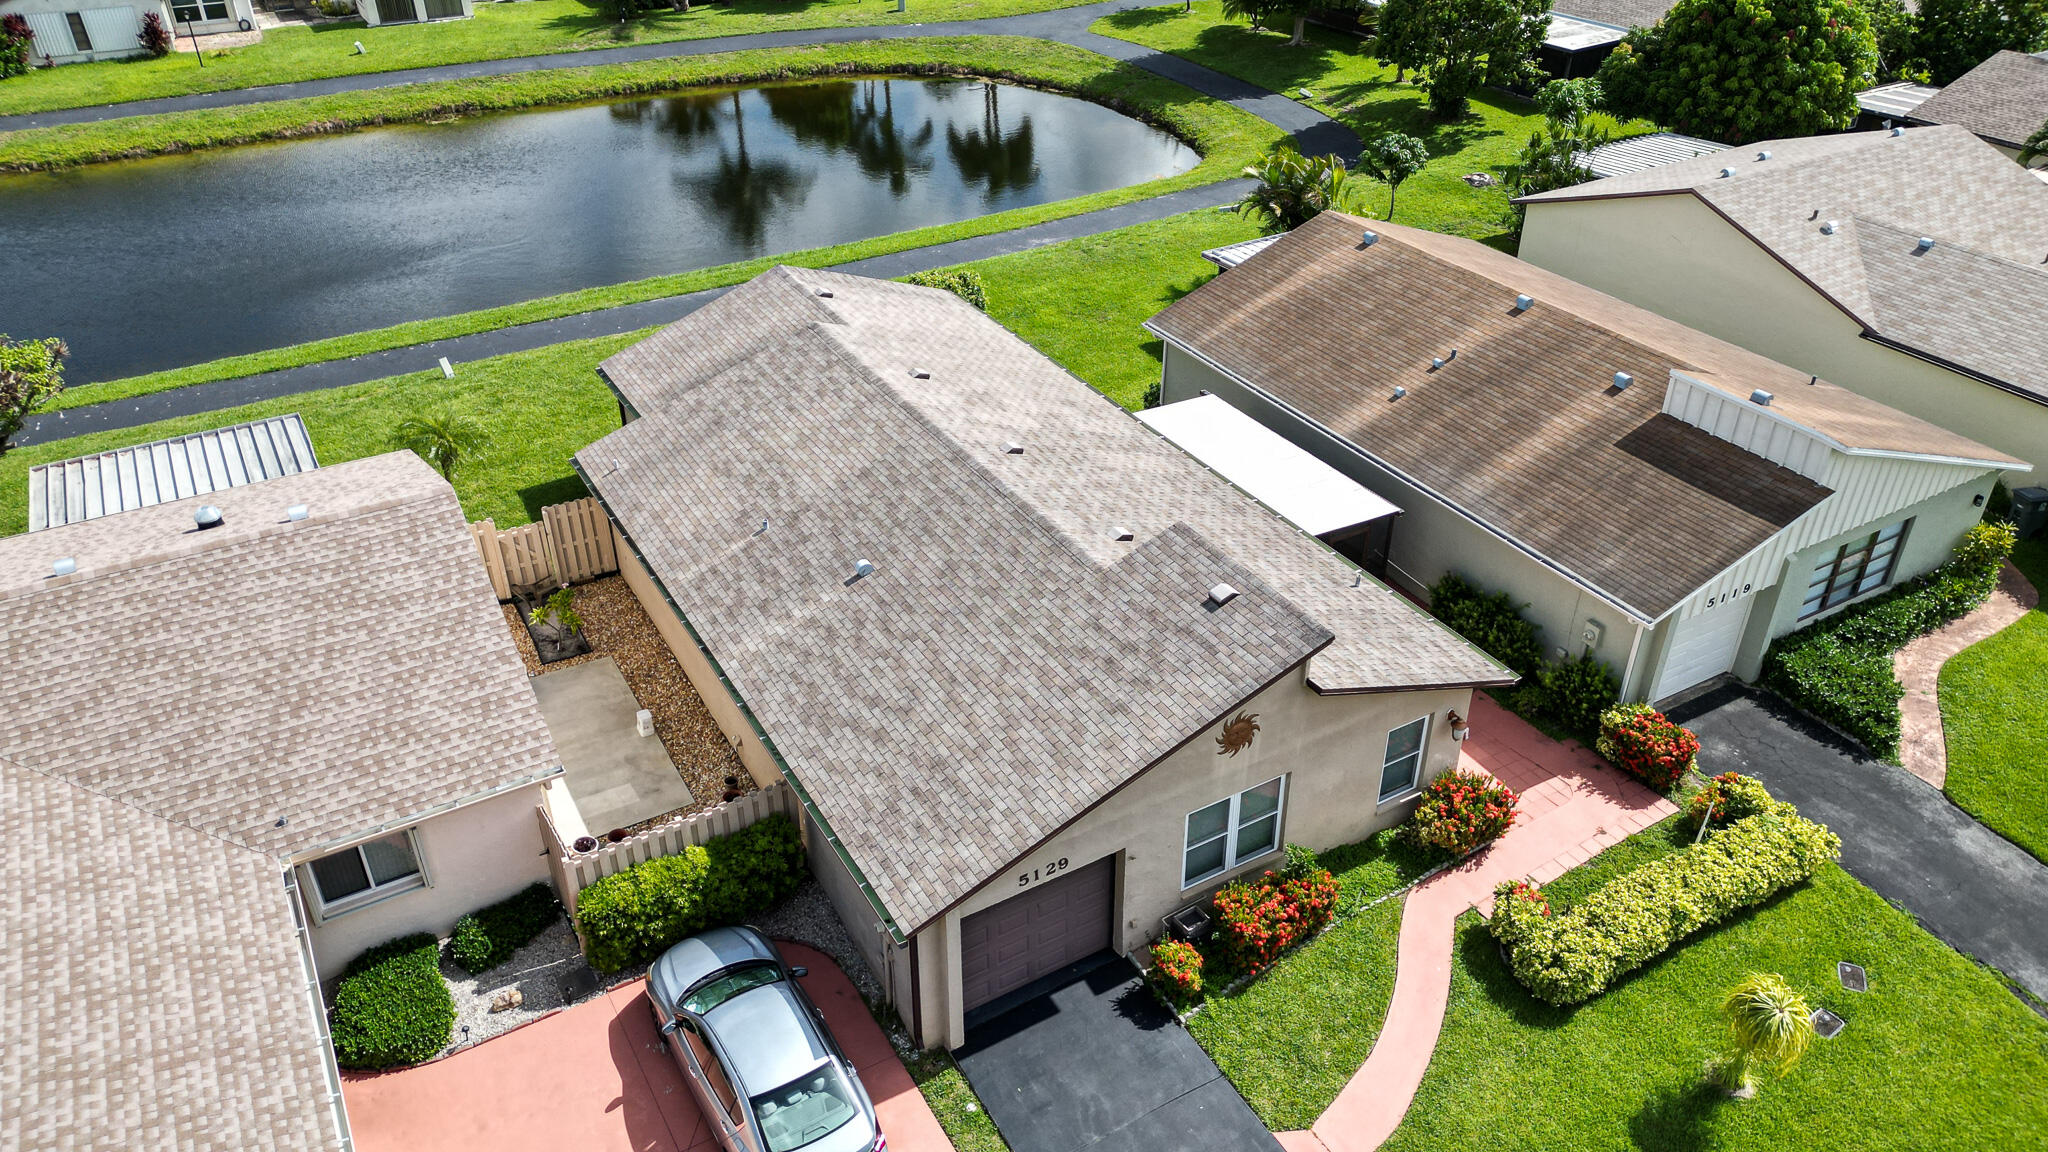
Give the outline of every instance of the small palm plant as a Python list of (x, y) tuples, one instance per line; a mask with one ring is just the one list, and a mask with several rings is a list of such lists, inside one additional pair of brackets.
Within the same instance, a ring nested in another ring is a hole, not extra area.
[(1730, 992), (1722, 1007), (1737, 1051), (1709, 1065), (1709, 1075), (1738, 1099), (1756, 1095), (1756, 1070), (1769, 1065), (1782, 1077), (1804, 1054), (1814, 1034), (1809, 1004), (1780, 975), (1753, 973)]
[(489, 442), (488, 434), (480, 423), (449, 406), (414, 414), (403, 421), (394, 430), (391, 440), (392, 448), (413, 451), (441, 472), (445, 480), (452, 482), (453, 473), (460, 461), (481, 451)]
[(1290, 231), (1325, 210), (1342, 207), (1346, 197), (1347, 172), (1343, 160), (1337, 156), (1307, 157), (1292, 149), (1282, 147), (1260, 162), (1247, 166), (1242, 175), (1260, 182), (1237, 206), (1238, 213), (1262, 221), (1270, 232)]

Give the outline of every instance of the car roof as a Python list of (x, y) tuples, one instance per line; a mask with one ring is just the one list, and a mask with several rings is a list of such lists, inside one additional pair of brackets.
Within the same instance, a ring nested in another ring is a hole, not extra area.
[(723, 927), (694, 935), (671, 947), (649, 968), (650, 989), (660, 1004), (671, 1009), (693, 984), (721, 970), (750, 961), (761, 960), (779, 963), (781, 958), (772, 943), (755, 930), (744, 927)]
[(748, 1095), (756, 1095), (786, 1085), (835, 1055), (813, 1022), (791, 982), (784, 980), (750, 989), (720, 1004), (704, 1016), (734, 1076)]

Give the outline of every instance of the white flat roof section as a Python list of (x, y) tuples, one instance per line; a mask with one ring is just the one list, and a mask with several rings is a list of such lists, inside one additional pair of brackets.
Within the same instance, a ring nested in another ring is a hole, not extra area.
[(1206, 395), (1137, 413), (1137, 417), (1200, 462), (1311, 535), (1323, 536), (1401, 512), (1401, 509), (1321, 461), (1217, 396)]
[(1280, 237), (1276, 234), (1256, 238), (1208, 250), (1201, 252), (1201, 257), (1226, 271), (1232, 269), (1263, 250)]
[(1579, 155), (1575, 158), (1597, 179), (1658, 167), (1725, 150), (1727, 146), (1714, 141), (1667, 132), (1656, 132), (1609, 142)]
[(1626, 36), (1626, 29), (1553, 12), (1550, 16), (1545, 38), (1545, 46), (1564, 52), (1575, 52), (1618, 43)]
[(1938, 87), (1904, 82), (1896, 82), (1859, 92), (1857, 98), (1860, 109), (1867, 114), (1902, 119), (1908, 117), (1922, 104), (1942, 90)]
[(37, 466), (29, 472), (29, 532), (69, 524), (315, 469), (319, 465), (300, 416), (296, 413)]

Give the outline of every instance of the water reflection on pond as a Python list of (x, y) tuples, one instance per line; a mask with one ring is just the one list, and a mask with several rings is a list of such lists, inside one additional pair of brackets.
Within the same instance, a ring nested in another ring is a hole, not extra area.
[(59, 334), (71, 341), (73, 380), (103, 379), (427, 317), (883, 234), (1087, 194), (1186, 171), (1199, 157), (1163, 132), (1083, 100), (1014, 87), (963, 81), (861, 80), (729, 90), (365, 132), (348, 136), (0, 179), (0, 233), (34, 256), (11, 281), (0, 329), (17, 336)]

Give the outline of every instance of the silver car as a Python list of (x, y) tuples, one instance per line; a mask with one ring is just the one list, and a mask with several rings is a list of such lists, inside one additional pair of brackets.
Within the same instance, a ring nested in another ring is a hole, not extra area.
[(822, 1015), (796, 982), (806, 969), (789, 967), (771, 941), (750, 927), (718, 928), (681, 941), (657, 960), (649, 970), (649, 996), (658, 1026), (724, 1148), (734, 1152), (882, 1152), (887, 1146), (870, 1100), (855, 1071), (831, 1035)]

